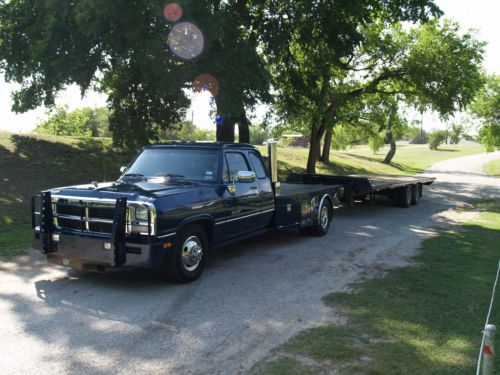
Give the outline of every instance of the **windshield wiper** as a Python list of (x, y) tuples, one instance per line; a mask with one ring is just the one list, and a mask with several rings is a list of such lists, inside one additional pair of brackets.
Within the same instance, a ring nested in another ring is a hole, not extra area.
[(145, 176), (143, 174), (133, 173), (130, 173), (123, 175), (122, 178), (124, 177), (128, 177), (135, 178), (145, 179)]
[(185, 177), (186, 176), (176, 174), (164, 173), (162, 174), (158, 174), (153, 177), (149, 177), (152, 178), (158, 178), (156, 177), (165, 178), (177, 178), (184, 179)]

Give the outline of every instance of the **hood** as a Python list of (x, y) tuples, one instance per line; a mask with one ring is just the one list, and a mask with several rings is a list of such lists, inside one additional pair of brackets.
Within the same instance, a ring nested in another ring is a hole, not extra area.
[(126, 181), (122, 180), (110, 183), (94, 183), (90, 184), (65, 187), (51, 190), (52, 194), (68, 196), (103, 199), (114, 199), (122, 197), (126, 197), (130, 200), (146, 200), (150, 201), (161, 196), (173, 195), (188, 192), (200, 187), (201, 183), (197, 183), (185, 181), (177, 181), (161, 179), (155, 180), (135, 180), (131, 179)]

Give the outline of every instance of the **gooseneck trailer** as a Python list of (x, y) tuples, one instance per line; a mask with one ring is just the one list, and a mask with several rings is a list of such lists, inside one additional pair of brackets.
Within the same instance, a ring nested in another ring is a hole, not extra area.
[(45, 253), (49, 262), (79, 269), (103, 271), (128, 267), (156, 268), (162, 270), (172, 281), (188, 282), (200, 277), (212, 248), (235, 242), (270, 231), (296, 229), (308, 234), (325, 235), (329, 230), (335, 204), (340, 201), (351, 204), (358, 199), (374, 198), (377, 194), (388, 196), (397, 205), (404, 207), (417, 204), (422, 194), (422, 187), (433, 183), (435, 179), (418, 177), (380, 176), (342, 176), (293, 174), (283, 184), (278, 181), (277, 152), (276, 143), (270, 143), (267, 166), (256, 148), (247, 144), (174, 142), (146, 147), (128, 166), (122, 168), (122, 175), (116, 182), (91, 184), (50, 189), (32, 198), (32, 225), (34, 232), (34, 246)]

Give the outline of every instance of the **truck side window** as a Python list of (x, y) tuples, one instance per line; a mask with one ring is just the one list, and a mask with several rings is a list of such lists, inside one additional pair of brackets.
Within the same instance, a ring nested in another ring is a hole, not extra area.
[(254, 152), (250, 152), (249, 155), (250, 160), (253, 166), (257, 176), (257, 178), (262, 179), (266, 178), (267, 177), (265, 169), (259, 156)]
[(233, 178), (237, 178), (238, 171), (250, 171), (248, 164), (243, 154), (235, 152), (229, 152), (225, 154), (228, 167), (228, 172), (230, 173), (224, 175), (226, 181), (232, 181)]

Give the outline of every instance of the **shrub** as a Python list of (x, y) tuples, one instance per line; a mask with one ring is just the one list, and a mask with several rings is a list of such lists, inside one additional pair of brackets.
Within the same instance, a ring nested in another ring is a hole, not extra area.
[(446, 138), (446, 132), (442, 130), (439, 130), (432, 132), (429, 137), (429, 148), (432, 150), (437, 150), (439, 146)]

